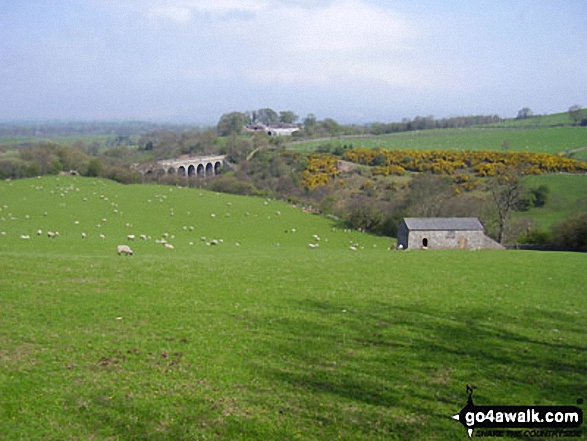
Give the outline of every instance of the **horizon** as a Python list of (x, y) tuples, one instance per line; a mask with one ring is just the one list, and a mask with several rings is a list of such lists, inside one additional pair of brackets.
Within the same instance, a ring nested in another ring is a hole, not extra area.
[(0, 40), (0, 121), (58, 121), (143, 122), (208, 126), (215, 125), (223, 114), (263, 108), (294, 111), (302, 119), (311, 112), (319, 119), (331, 118), (342, 124), (365, 124), (377, 122), (398, 122), (405, 118), (433, 115), (436, 119), (474, 115), (497, 115), (502, 118), (514, 118), (518, 110), (527, 106), (537, 115), (560, 113), (574, 105), (587, 105), (587, 48), (577, 43), (587, 38), (583, 20), (587, 13), (587, 2), (574, 0), (556, 4), (545, 0), (510, 2), (504, 0), (471, 2), (452, 0), (441, 4), (428, 0), (401, 1), (365, 0), (169, 0), (163, 3), (153, 0), (129, 0), (123, 3), (110, 0), (64, 0), (59, 3), (43, 0), (30, 4), (9, 0), (0, 4)]

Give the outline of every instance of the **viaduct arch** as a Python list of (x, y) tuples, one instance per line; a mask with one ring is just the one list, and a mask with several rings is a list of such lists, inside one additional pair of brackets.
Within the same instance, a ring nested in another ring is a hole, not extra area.
[(177, 175), (187, 177), (197, 176), (203, 178), (216, 175), (218, 174), (224, 163), (226, 155), (217, 155), (215, 156), (206, 156), (183, 158), (168, 160), (163, 160), (140, 167), (139, 171), (144, 174), (154, 174), (159, 176), (168, 175)]

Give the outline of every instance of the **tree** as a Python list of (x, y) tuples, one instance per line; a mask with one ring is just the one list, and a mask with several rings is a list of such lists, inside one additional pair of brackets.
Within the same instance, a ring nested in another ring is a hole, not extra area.
[(569, 218), (562, 222), (557, 224), (553, 228), (553, 234), (554, 242), (558, 245), (576, 248), (587, 249), (587, 212), (575, 216), (570, 218)]
[(518, 111), (518, 115), (517, 115), (516, 119), (525, 119), (529, 118), (533, 116), (533, 113), (531, 109), (527, 107), (524, 107)]
[(231, 112), (223, 115), (217, 125), (217, 133), (221, 136), (227, 136), (233, 133), (239, 134), (242, 130), (244, 126), (250, 123), (250, 118), (247, 113), (239, 112)]
[(299, 118), (294, 112), (290, 111), (281, 111), (279, 115), (279, 121), (282, 123), (290, 124), (294, 124)]
[(489, 184), (493, 201), (497, 212), (498, 224), (497, 241), (502, 244), (507, 223), (511, 214), (519, 205), (524, 193), (521, 170), (515, 167), (505, 167), (502, 172), (491, 180)]
[(93, 158), (88, 162), (85, 175), (88, 176), (93, 177), (97, 177), (102, 175), (104, 168), (104, 167), (101, 161), (97, 158)]
[(568, 111), (570, 119), (572, 120), (574, 124), (578, 124), (581, 120), (583, 116), (583, 109), (578, 105), (574, 105), (570, 107)]
[(418, 217), (437, 217), (445, 215), (444, 208), (446, 204), (455, 194), (449, 182), (446, 178), (433, 175), (429, 173), (421, 173), (414, 176), (410, 182), (405, 201), (405, 209), (411, 216)]
[(268, 108), (259, 109), (256, 113), (256, 121), (260, 122), (266, 125), (270, 125), (273, 124), (278, 123), (280, 119), (278, 113), (272, 109)]

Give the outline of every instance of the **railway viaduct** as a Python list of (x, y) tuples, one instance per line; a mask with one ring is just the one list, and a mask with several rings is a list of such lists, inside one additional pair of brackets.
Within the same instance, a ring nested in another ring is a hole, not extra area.
[(189, 177), (192, 176), (203, 177), (212, 176), (218, 174), (220, 169), (224, 163), (226, 155), (218, 155), (216, 156), (206, 156), (192, 157), (158, 161), (154, 163), (143, 165), (136, 168), (144, 175), (152, 174), (163, 175), (176, 175)]

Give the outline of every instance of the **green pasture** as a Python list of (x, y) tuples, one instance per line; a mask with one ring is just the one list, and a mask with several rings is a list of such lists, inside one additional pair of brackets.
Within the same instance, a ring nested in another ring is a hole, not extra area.
[[(62, 145), (71, 146), (76, 143), (80, 142), (89, 145), (96, 143), (102, 148), (104, 148), (108, 142), (113, 140), (117, 137), (114, 135), (71, 135), (69, 136), (12, 136), (0, 137), (0, 147), (5, 146), (9, 146), (21, 144), (33, 144), (52, 143)], [(139, 136), (134, 135), (130, 137), (132, 144), (130, 147), (138, 145)]]
[(546, 229), (550, 228), (554, 224), (573, 216), (587, 211), (587, 175), (552, 174), (550, 175), (528, 176), (524, 178), (524, 183), (527, 188), (533, 188), (545, 185), (549, 190), (548, 198), (544, 207), (538, 208), (532, 208), (526, 212), (515, 213), (517, 217), (531, 218), (535, 222), (537, 226)]
[[(466, 384), (476, 385), (475, 404), (532, 405), (573, 405), (587, 394), (584, 369), (587, 364), (585, 254), (512, 251), (462, 252), (389, 251), (390, 240), (343, 230), (330, 221), (281, 202), (163, 186), (123, 186), (107, 181), (70, 176), (0, 182), (0, 439), (146, 439), (153, 440), (234, 439), (369, 439), (467, 439), (465, 428), (450, 418), (466, 404)], [(136, 253), (131, 257), (116, 255), (116, 244), (128, 243)], [(169, 250), (154, 241), (165, 233), (175, 249)], [(38, 229), (60, 232), (56, 239), (35, 235)], [(209, 239), (224, 239), (220, 245), (207, 246)], [(137, 234), (135, 241), (126, 241), (127, 234)], [(138, 240), (140, 234), (151, 236), (150, 240)]]
[(559, 113), (546, 115), (536, 115), (528, 118), (520, 119), (509, 119), (501, 123), (491, 124), (492, 127), (536, 127), (573, 125), (575, 121), (571, 119), (568, 111)]
[[(545, 128), (518, 129), (514, 128), (442, 129), (400, 133), (396, 134), (366, 137), (342, 138), (288, 143), (288, 148), (303, 151), (312, 151), (321, 146), (329, 145), (332, 149), (337, 146), (351, 145), (355, 148), (367, 148), (429, 150), (491, 150), (526, 151), (542, 153), (559, 153), (578, 148), (587, 147), (587, 127), (547, 127)], [(584, 150), (575, 154), (577, 158), (587, 158), (587, 152)]]

